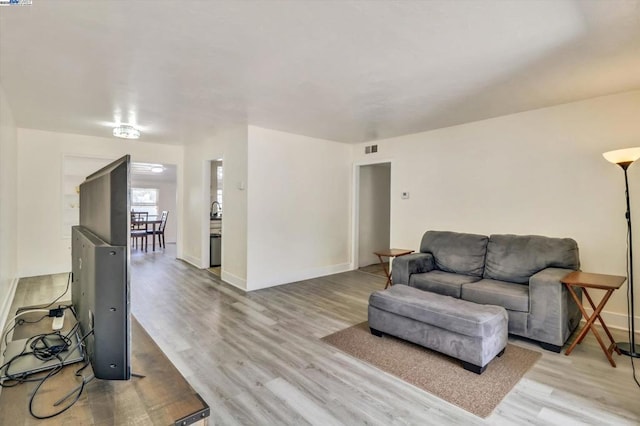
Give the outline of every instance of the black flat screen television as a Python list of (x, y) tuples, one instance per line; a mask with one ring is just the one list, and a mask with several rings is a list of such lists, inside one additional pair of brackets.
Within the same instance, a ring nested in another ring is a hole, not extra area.
[(80, 225), (72, 227), (72, 303), (83, 336), (87, 336), (85, 340), (86, 352), (96, 378), (110, 380), (130, 380), (131, 339), (130, 328), (130, 275), (129, 271), (130, 195), (130, 157), (126, 155), (87, 177), (80, 187)]

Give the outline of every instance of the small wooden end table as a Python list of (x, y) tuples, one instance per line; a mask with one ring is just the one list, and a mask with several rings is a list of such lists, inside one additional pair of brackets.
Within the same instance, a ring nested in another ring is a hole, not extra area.
[(387, 280), (385, 286), (385, 290), (392, 284), (392, 280), (390, 271), (388, 267), (388, 263), (383, 260), (383, 257), (393, 258), (413, 253), (415, 250), (401, 249), (391, 249), (378, 251), (373, 253), (378, 256), (379, 260), (383, 267), (385, 273), (387, 277)]
[[(582, 272), (577, 271), (568, 274), (560, 280), (567, 288), (569, 292), (577, 304), (586, 322), (576, 339), (566, 351), (565, 355), (569, 356), (577, 344), (580, 344), (590, 329), (592, 331), (612, 366), (617, 367), (612, 355), (614, 351), (620, 356), (620, 351), (616, 345), (614, 340), (609, 330), (603, 320), (600, 314), (606, 304), (614, 291), (620, 288), (627, 277)], [(592, 316), (588, 315), (583, 306), (575, 291), (575, 287), (581, 288), (593, 310)], [(597, 307), (595, 305), (587, 289), (598, 289), (606, 292)], [(598, 320), (610, 340), (611, 344), (607, 348), (595, 326), (596, 319)]]

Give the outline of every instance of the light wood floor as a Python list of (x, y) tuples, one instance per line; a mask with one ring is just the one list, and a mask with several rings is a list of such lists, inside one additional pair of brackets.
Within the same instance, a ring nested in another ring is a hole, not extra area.
[[(168, 244), (165, 252), (132, 253), (132, 310), (139, 321), (196, 390), (211, 405), (211, 423), (224, 425), (331, 424), (412, 425), (561, 424), (640, 425), (640, 389), (632, 382), (630, 358), (617, 356), (618, 368), (611, 368), (591, 335), (568, 356), (547, 352), (525, 341), (510, 338), (512, 343), (543, 352), (542, 357), (508, 395), (489, 418), (481, 419), (336, 350), (320, 341), (320, 337), (366, 320), (368, 294), (384, 286), (385, 278), (354, 271), (253, 292), (246, 294), (224, 283), (208, 272), (174, 259), (174, 246)], [(15, 307), (43, 302), (65, 289), (66, 275), (23, 279), (15, 298)], [(617, 333), (615, 337), (624, 340), (624, 333)]]
[(207, 269), (210, 273), (214, 274), (216, 277), (220, 278), (221, 276), (221, 266), (214, 266), (216, 267), (211, 267)]

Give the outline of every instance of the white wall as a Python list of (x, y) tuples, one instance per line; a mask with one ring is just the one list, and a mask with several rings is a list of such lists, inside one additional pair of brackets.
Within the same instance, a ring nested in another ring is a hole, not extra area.
[(18, 273), (17, 266), (17, 189), (16, 183), (17, 177), (17, 131), (11, 110), (6, 98), (4, 90), (0, 84), (0, 328), (2, 328), (10, 307), (17, 282)]
[(358, 234), (358, 268), (380, 262), (374, 252), (390, 248), (390, 166), (388, 162), (384, 164), (364, 165), (358, 167), (359, 171)]
[(204, 235), (204, 231), (201, 222), (204, 208), (202, 180), (203, 170), (203, 159), (202, 146), (195, 144), (187, 144), (184, 149), (184, 163), (190, 165), (184, 169), (184, 196), (183, 200), (184, 224), (184, 235), (183, 258), (196, 266), (201, 267), (201, 258), (205, 255), (201, 252)]
[(224, 167), (223, 207), (222, 270), (221, 276), (224, 281), (242, 289), (246, 289), (247, 262), (247, 126), (239, 126), (227, 131), (218, 133), (203, 143), (191, 143), (185, 147), (185, 162), (188, 166), (185, 171), (184, 202), (185, 221), (184, 219), (185, 235), (184, 259), (200, 268), (209, 267), (209, 237), (210, 161), (222, 158)]
[[(62, 161), (64, 155), (74, 155), (115, 159), (127, 154), (131, 155), (132, 161), (176, 164), (178, 188), (181, 186), (183, 165), (183, 147), (179, 146), (97, 137), (18, 128), (18, 174), (17, 178), (18, 194), (18, 270), (19, 276), (32, 276), (70, 271), (70, 239), (62, 237), (60, 230), (61, 218), (61, 197)], [(181, 251), (180, 237), (178, 237), (178, 257)], [(183, 205), (179, 199), (178, 206)], [(179, 228), (178, 236), (182, 235)]]
[(351, 146), (345, 144), (249, 126), (248, 187), (248, 209), (247, 288), (251, 290), (347, 270), (350, 263), (350, 228)]
[(178, 221), (176, 205), (177, 189), (176, 182), (155, 180), (151, 181), (147, 181), (140, 177), (132, 176), (131, 183), (132, 187), (141, 188), (154, 188), (158, 189), (158, 214), (165, 210), (169, 212), (165, 229), (165, 243), (177, 243), (177, 229)]
[[(511, 115), (443, 129), (378, 141), (379, 151), (365, 158), (392, 158), (392, 246), (418, 249), (422, 234), (429, 229), (479, 233), (488, 235), (494, 233), (535, 234), (574, 238), (579, 244), (583, 271), (625, 275), (626, 229), (623, 173), (620, 168), (605, 161), (601, 152), (640, 145), (640, 90), (625, 93)], [(640, 272), (640, 164), (634, 164), (629, 170), (633, 219), (635, 224), (636, 270)], [(626, 284), (621, 291), (616, 292), (606, 308), (610, 320), (619, 326), (624, 326), (626, 317)], [(363, 144), (353, 147), (356, 160), (364, 159)], [(410, 200), (400, 200), (400, 191), (410, 191)], [(636, 288), (640, 288), (640, 274), (636, 274)], [(640, 296), (635, 305), (640, 306)]]

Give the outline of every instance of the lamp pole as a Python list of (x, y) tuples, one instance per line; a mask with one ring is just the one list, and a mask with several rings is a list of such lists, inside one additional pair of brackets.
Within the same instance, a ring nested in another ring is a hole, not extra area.
[(617, 342), (615, 343), (622, 354), (636, 358), (640, 358), (640, 349), (635, 346), (635, 323), (633, 269), (634, 260), (633, 255), (633, 242), (628, 176), (627, 170), (632, 163), (640, 158), (640, 147), (629, 148), (620, 149), (603, 153), (603, 157), (608, 161), (621, 167), (624, 171), (626, 208), (625, 219), (626, 217), (628, 231), (627, 235), (628, 257), (628, 272), (627, 306), (628, 310), (629, 342)]
[(635, 341), (635, 324), (634, 301), (634, 291), (633, 280), (634, 276), (633, 271), (633, 243), (632, 226), (630, 210), (630, 203), (628, 177), (627, 169), (632, 164), (632, 160), (618, 163), (624, 172), (625, 184), (626, 211), (625, 215), (628, 229), (628, 245), (629, 267), (628, 287), (629, 301), (628, 300), (630, 310), (629, 315), (629, 342), (622, 342), (616, 343), (622, 354), (633, 357), (640, 358), (640, 353), (636, 350)]

